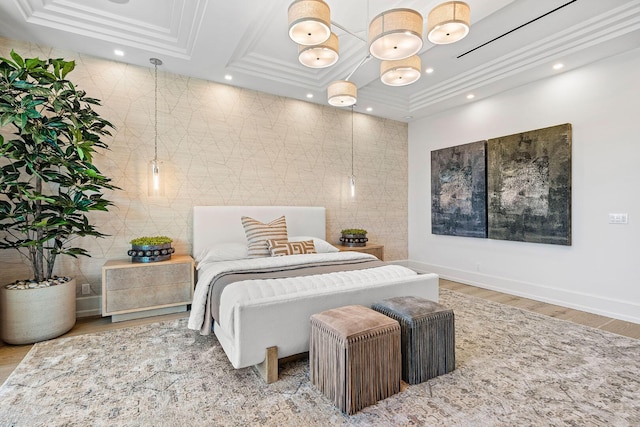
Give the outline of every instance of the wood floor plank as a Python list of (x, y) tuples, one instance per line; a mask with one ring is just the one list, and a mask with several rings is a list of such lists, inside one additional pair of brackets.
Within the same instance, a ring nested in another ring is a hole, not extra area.
[(521, 298), (514, 301), (509, 305), (519, 308), (531, 311), (536, 312), (540, 309), (545, 306), (546, 303), (526, 298)]
[(640, 325), (633, 323), (620, 320), (614, 319), (601, 327), (600, 329), (604, 330), (621, 335), (627, 336), (633, 338), (640, 339)]
[(507, 294), (497, 293), (498, 294), (488, 299), (494, 302), (501, 303), (507, 305), (512, 305), (522, 297)]
[(457, 291), (464, 288), (470, 286), (461, 283), (455, 282), (445, 279), (440, 278), (439, 280), (439, 284), (441, 288)]
[(552, 317), (557, 317), (561, 315), (565, 315), (573, 309), (552, 304), (545, 304), (536, 310), (536, 312), (542, 314)]
[(602, 329), (602, 326), (611, 321), (611, 318), (591, 313), (575, 310), (570, 309), (565, 313), (563, 313), (556, 316), (559, 319), (569, 321), (594, 328), (598, 329)]
[(13, 371), (23, 359), (32, 347), (32, 345), (21, 345), (17, 346), (7, 345), (1, 342), (0, 343), (0, 384), (3, 384)]

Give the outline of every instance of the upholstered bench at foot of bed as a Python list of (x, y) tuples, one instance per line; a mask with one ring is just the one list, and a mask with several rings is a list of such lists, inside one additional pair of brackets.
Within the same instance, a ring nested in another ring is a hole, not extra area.
[(455, 367), (455, 327), (453, 310), (447, 308), (442, 305), (424, 298), (409, 296), (391, 298), (372, 305), (372, 309), (398, 321), (401, 327), (402, 355), (402, 379), (409, 384), (417, 384), (437, 376), (453, 371)]
[(361, 409), (399, 392), (401, 371), (400, 336), (400, 327), (398, 322), (366, 307), (357, 304), (325, 311), (311, 316), (311, 330), (309, 356), (311, 382), (342, 411), (352, 415)]

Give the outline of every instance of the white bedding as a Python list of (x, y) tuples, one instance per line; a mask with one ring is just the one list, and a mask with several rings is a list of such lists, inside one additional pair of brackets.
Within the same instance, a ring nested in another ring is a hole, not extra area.
[[(245, 304), (257, 301), (265, 302), (295, 294), (298, 298), (309, 294), (336, 293), (342, 287), (356, 288), (369, 286), (376, 283), (416, 275), (414, 271), (398, 265), (385, 265), (387, 266), (355, 271), (322, 274), (303, 278), (261, 279), (251, 281), (260, 286), (247, 286), (244, 280), (227, 286), (221, 295), (220, 319), (216, 319), (219, 324), (231, 325), (227, 332), (233, 335), (233, 309), (239, 303)], [(377, 259), (372, 255), (354, 252), (338, 252), (333, 253), (298, 255), (279, 257), (271, 257), (204, 263), (198, 265), (198, 280), (194, 295), (188, 325), (189, 329), (200, 330), (203, 325), (211, 280), (218, 274), (235, 271), (241, 268), (270, 268), (294, 265), (302, 265), (312, 261), (317, 262), (359, 259)]]
[[(228, 284), (219, 297), (218, 317), (222, 318), (222, 325), (217, 321), (213, 324), (214, 332), (231, 363), (237, 369), (266, 362), (266, 349), (277, 348), (277, 357), (281, 358), (309, 351), (310, 316), (315, 313), (346, 305), (358, 304), (368, 306), (388, 298), (410, 294), (438, 302), (438, 276), (434, 274), (419, 274), (399, 266), (390, 265), (370, 269), (360, 269), (355, 275), (326, 273), (328, 277), (318, 277), (301, 281), (294, 278), (265, 280), (267, 286), (246, 290), (242, 285)], [(246, 215), (266, 223), (282, 215), (286, 216), (288, 236), (311, 236), (315, 239), (325, 239), (326, 221), (325, 209), (321, 207), (275, 206), (196, 206), (193, 210), (193, 254), (198, 260), (199, 276), (189, 321), (189, 328), (210, 333), (209, 321), (205, 319), (209, 303), (209, 283), (218, 273), (226, 273), (239, 266), (251, 263), (254, 268), (267, 268), (307, 262), (308, 257), (329, 262), (338, 258), (347, 260), (359, 257), (374, 257), (353, 252), (315, 254), (226, 261), (235, 257), (244, 257), (247, 242), (240, 218)], [(268, 372), (277, 373), (277, 362), (269, 364)]]
[(243, 281), (234, 283), (228, 286), (223, 293), (221, 299), (219, 324), (228, 325), (226, 329), (231, 336), (235, 336), (234, 323), (234, 309), (236, 305), (260, 301), (266, 303), (290, 297), (301, 298), (312, 295), (320, 295), (329, 293), (336, 294), (345, 288), (352, 290), (359, 288), (363, 289), (376, 284), (404, 277), (416, 275), (416, 273), (404, 267), (396, 265), (388, 265), (386, 266), (347, 272), (337, 272), (308, 276), (301, 278), (258, 279), (253, 281), (259, 286), (247, 286)]

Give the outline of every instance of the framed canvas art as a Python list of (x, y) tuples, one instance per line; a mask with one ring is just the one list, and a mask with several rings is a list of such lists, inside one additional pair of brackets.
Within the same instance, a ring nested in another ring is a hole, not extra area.
[(487, 149), (488, 225), (488, 237), (494, 239), (564, 245), (571, 245), (571, 150), (572, 132), (571, 123), (555, 126), (488, 140)]
[(487, 238), (486, 179), (486, 140), (432, 151), (431, 152), (431, 221), (433, 234), (483, 238)]

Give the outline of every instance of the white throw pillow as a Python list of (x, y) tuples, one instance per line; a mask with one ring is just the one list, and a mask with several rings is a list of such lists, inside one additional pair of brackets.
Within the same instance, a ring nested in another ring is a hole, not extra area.
[(339, 249), (322, 239), (316, 237), (306, 236), (295, 236), (287, 238), (291, 242), (296, 242), (309, 240), (313, 240), (314, 242), (315, 249), (317, 253), (324, 253), (339, 252)]
[(247, 258), (248, 254), (247, 244), (243, 243), (230, 243), (219, 243), (204, 249), (196, 258), (196, 262), (199, 264), (213, 262), (235, 260)]

